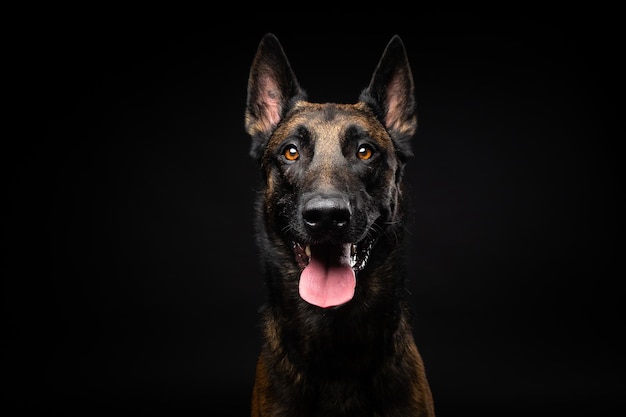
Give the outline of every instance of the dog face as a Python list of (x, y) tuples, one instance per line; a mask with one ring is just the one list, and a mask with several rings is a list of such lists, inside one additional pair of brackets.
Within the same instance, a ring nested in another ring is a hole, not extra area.
[(298, 82), (277, 39), (268, 33), (260, 44), (250, 72), (246, 113), (246, 129), (253, 139), (251, 154), (259, 160), (265, 181), (262, 209), (266, 229), (275, 235), (267, 238), (281, 249), (289, 248), (289, 263), (299, 276), (298, 285), (300, 297), (310, 304), (325, 308), (344, 304), (352, 299), (356, 286), (356, 275), (368, 266), (368, 259), (377, 239), (398, 223), (402, 174), (405, 162), (411, 155), (409, 140), (415, 132), (416, 122), (412, 77), (403, 45), (397, 35), (389, 42), (368, 87), (363, 91), (356, 104), (309, 103)]

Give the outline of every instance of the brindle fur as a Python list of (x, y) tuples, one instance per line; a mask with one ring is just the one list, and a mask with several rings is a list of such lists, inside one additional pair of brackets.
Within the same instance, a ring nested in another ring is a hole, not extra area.
[[(406, 264), (404, 242), (405, 216), (402, 180), (404, 165), (411, 156), (410, 141), (417, 127), (413, 82), (403, 42), (395, 35), (386, 47), (368, 87), (362, 91), (357, 104), (309, 103), (300, 87), (277, 38), (267, 33), (260, 43), (250, 71), (245, 126), (252, 139), (252, 156), (260, 162), (264, 186), (258, 200), (257, 236), (263, 272), (268, 291), (268, 302), (262, 312), (264, 342), (258, 361), (252, 397), (252, 417), (372, 416), (401, 417), (434, 416), (434, 407), (422, 360), (413, 339), (405, 287)], [(378, 237), (364, 269), (357, 273), (357, 285), (353, 299), (341, 306), (323, 309), (305, 302), (298, 294), (299, 267), (292, 246), (294, 241), (309, 242), (314, 240), (302, 222), (302, 206), (311, 194), (340, 196), (350, 207), (349, 226), (333, 239), (344, 242), (358, 242), (371, 235)], [(375, 156), (365, 161), (357, 158), (357, 148), (362, 143), (370, 144), (375, 150)], [(284, 159), (283, 150), (290, 144), (297, 146), (301, 157), (293, 163)]]

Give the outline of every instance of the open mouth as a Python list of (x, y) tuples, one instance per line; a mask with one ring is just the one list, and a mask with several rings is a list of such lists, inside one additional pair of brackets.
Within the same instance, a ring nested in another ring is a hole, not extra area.
[(344, 304), (353, 298), (356, 286), (356, 273), (365, 267), (369, 258), (370, 252), (375, 242), (375, 238), (369, 237), (356, 244), (338, 244), (328, 243), (303, 245), (293, 241), (293, 248), (296, 260), (301, 270), (299, 285), (300, 296), (309, 303), (324, 308), (338, 306)]

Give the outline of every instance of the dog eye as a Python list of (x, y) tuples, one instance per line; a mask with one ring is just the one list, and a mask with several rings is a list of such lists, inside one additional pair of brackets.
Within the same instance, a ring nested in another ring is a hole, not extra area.
[(283, 151), (283, 156), (289, 161), (294, 161), (298, 160), (300, 155), (298, 150), (296, 146), (292, 144), (290, 144), (285, 147)]
[(374, 151), (372, 147), (368, 145), (364, 144), (358, 147), (357, 151), (357, 155), (359, 159), (364, 160), (369, 160), (374, 155)]

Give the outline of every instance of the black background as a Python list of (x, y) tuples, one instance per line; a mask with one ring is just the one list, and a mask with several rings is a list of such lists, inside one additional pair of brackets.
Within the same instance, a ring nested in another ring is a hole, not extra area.
[(618, 317), (621, 294), (615, 242), (618, 232), (618, 198), (624, 194), (617, 172), (618, 149), (610, 126), (615, 117), (608, 78), (614, 59), (604, 49), (612, 29), (583, 14), (569, 17), (505, 13), (384, 15), (225, 16), (209, 13), (180, 16), (94, 12), (61, 18), (63, 12), (25, 20), (10, 35), (5, 53), (6, 84), (7, 126), (3, 156), (5, 193), (3, 285), (3, 376), (8, 407), (54, 415), (76, 416), (105, 414), (247, 416), (260, 338), (257, 311), (265, 298), (253, 240), (253, 203), (259, 179), (243, 126), (248, 70), (260, 38), (269, 30), (277, 35), (311, 101), (354, 102), (367, 83), (388, 40), (396, 33), (403, 38), (414, 74), (420, 123), (407, 176), (414, 212), (411, 234), (410, 287), (415, 315), (415, 335), (425, 362), (439, 416), (587, 415), (623, 406), (622, 352), (618, 342), (623, 326)]

